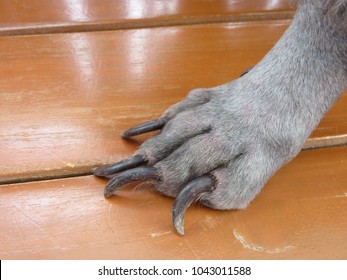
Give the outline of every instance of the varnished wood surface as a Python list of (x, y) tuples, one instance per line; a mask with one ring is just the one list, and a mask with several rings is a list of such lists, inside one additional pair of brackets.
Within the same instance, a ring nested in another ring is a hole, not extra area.
[(135, 190), (131, 185), (118, 196), (107, 200), (103, 198), (102, 192), (105, 182), (91, 176), (4, 186), (0, 187), (0, 259), (209, 259), (347, 259), (347, 179), (347, 147), (334, 148), (302, 152), (297, 158), (282, 169), (271, 179), (261, 193), (245, 211), (217, 211), (193, 205), (186, 213), (186, 235), (182, 237), (174, 232), (171, 223), (171, 215), (172, 199), (160, 195), (142, 187)]
[[(192, 89), (200, 87), (209, 87), (224, 83), (236, 78), (245, 69), (257, 63), (280, 37), (290, 22), (288, 20), (266, 22), (217, 24), (120, 31), (45, 35), (40, 36), (0, 37), (0, 159), (0, 183), (84, 174), (90, 171), (91, 166), (117, 161), (130, 155), (145, 137), (141, 137), (134, 141), (124, 141), (119, 136), (122, 131), (131, 126), (158, 117), (166, 108), (180, 100)], [(325, 118), (315, 132), (314, 136), (347, 134), (347, 98), (345, 94)]]
[(178, 0), (167, 1), (137, 0), (118, 1), (112, 0), (86, 0), (67, 1), (57, 0), (47, 1), (43, 0), (31, 1), (20, 0), (16, 1), (8, 0), (1, 0), (0, 5), (0, 35), (11, 35), (28, 34), (74, 32), (136, 28), (159, 26), (181, 25), (201, 23), (272, 19), (291, 18), (295, 7), (289, 4), (287, 0), (249, 0), (245, 1), (227, 0), (194, 0), (190, 1)]
[[(247, 209), (242, 211), (217, 211), (197, 206), (190, 207), (186, 215), (186, 234), (183, 238), (174, 232), (171, 223), (171, 209), (173, 201), (145, 188), (130, 186), (117, 197), (105, 200), (102, 193), (106, 181), (89, 176), (9, 185), (4, 183), (87, 174), (92, 166), (119, 160), (130, 155), (146, 137), (128, 142), (120, 139), (119, 134), (128, 127), (157, 117), (169, 106), (182, 99), (193, 88), (214, 86), (236, 78), (245, 69), (257, 63), (279, 38), (290, 22), (286, 20), (180, 26), (134, 30), (140, 27), (179, 25), (214, 22), (258, 20), (291, 17), (293, 11), (284, 0), (240, 1), (221, 0), (217, 1), (142, 1), (138, 0), (118, 1), (42, 1), (0, 1), (0, 35), (10, 35), (122, 29), (135, 29), (117, 31), (9, 37), (0, 37), (0, 191), (0, 259), (347, 259), (347, 180), (347, 147), (305, 151), (276, 174)], [(347, 97), (345, 93), (313, 133), (314, 137), (342, 135), (347, 133)]]

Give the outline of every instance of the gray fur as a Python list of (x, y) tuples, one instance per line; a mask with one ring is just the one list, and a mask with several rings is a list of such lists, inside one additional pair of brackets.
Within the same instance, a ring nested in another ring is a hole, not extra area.
[(347, 85), (347, 0), (323, 1), (299, 0), (297, 12), (291, 25), (274, 47), (248, 74), (232, 82), (210, 89), (200, 89), (192, 91), (186, 99), (168, 109), (162, 116), (170, 120), (161, 133), (145, 142), (136, 153), (145, 156), (158, 171), (163, 179), (157, 189), (165, 195), (176, 196), (184, 184), (197, 177), (209, 173), (215, 178), (216, 189), (213, 193), (204, 195), (201, 199), (202, 203), (210, 207), (220, 209), (245, 208), (260, 191), (267, 181), (278, 169), (297, 155), (307, 138), (327, 111), (336, 101)]

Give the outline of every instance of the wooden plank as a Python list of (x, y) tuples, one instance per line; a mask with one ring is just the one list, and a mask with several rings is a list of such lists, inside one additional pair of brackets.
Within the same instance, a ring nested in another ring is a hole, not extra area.
[[(92, 33), (61, 34), (38, 36), (6, 37), (0, 38), (0, 147), (0, 183), (5, 183), (90, 173), (91, 166), (113, 162), (129, 156), (146, 137), (141, 137), (133, 141), (122, 140), (119, 136), (126, 128), (160, 116), (166, 108), (184, 98), (191, 89), (202, 87), (210, 87), (227, 82), (238, 77), (243, 70), (257, 63), (279, 38), (288, 25), (289, 21), (271, 21), (267, 22), (201, 25), (191, 26)], [(322, 122), (314, 134), (318, 136), (347, 134), (347, 96), (344, 95)]]
[(131, 186), (106, 201), (101, 194), (105, 181), (88, 176), (84, 177), (4, 186), (0, 187), (0, 259), (7, 259), (347, 259), (347, 180), (347, 147), (334, 148), (302, 152), (297, 158), (278, 172), (246, 210), (238, 211), (217, 211), (194, 205), (187, 211), (185, 225), (186, 233), (183, 237), (174, 232), (171, 222), (172, 199), (160, 195), (142, 187), (136, 190)]
[(13, 1), (9, 0), (1, 0), (0, 5), (0, 35), (40, 34), (45, 33), (78, 32), (150, 27), (180, 25), (203, 23), (254, 20), (291, 18), (295, 7), (286, 0), (271, 1), (267, 0), (234, 1), (226, 0), (213, 0), (171, 1), (133, 0), (123, 1), (105, 0), (101, 2), (97, 0), (83, 0), (69, 1), (53, 0), (49, 1), (39, 0), (28, 2), (24, 0)]

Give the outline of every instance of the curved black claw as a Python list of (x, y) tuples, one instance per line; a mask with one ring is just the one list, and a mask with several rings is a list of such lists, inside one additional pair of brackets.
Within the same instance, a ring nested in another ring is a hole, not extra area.
[(241, 77), (247, 74), (253, 67), (252, 67), (248, 68), (248, 69), (241, 73), (239, 77)]
[(120, 135), (124, 138), (127, 138), (145, 133), (161, 129), (163, 128), (167, 121), (165, 118), (158, 118), (160, 119), (153, 120), (148, 122), (131, 128), (122, 133), (122, 135)]
[(214, 191), (215, 187), (212, 177), (208, 175), (204, 175), (195, 179), (191, 181), (185, 186), (182, 189), (176, 197), (172, 211), (173, 224), (178, 233), (182, 235), (184, 234), (184, 214), (187, 208), (195, 201), (200, 198), (202, 194)]
[(105, 198), (107, 198), (111, 196), (114, 192), (123, 186), (131, 182), (136, 181), (142, 181), (153, 180), (160, 181), (160, 178), (156, 171), (153, 167), (140, 167), (128, 170), (127, 170), (117, 175), (110, 180), (106, 186), (104, 190), (104, 194)]
[(138, 167), (147, 163), (147, 161), (144, 157), (140, 155), (137, 155), (126, 159), (114, 164), (103, 166), (98, 167), (92, 170), (93, 174), (99, 177), (103, 177), (110, 178), (112, 174), (113, 175), (115, 174), (129, 169)]

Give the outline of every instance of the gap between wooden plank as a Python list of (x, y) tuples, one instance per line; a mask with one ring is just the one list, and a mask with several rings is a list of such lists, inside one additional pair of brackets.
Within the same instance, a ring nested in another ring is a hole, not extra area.
[(161, 27), (207, 24), (216, 23), (239, 22), (254, 21), (275, 20), (292, 19), (295, 11), (286, 11), (284, 12), (273, 12), (259, 13), (239, 14), (235, 14), (227, 16), (220, 16), (216, 15), (210, 16), (196, 16), (173, 19), (159, 19), (145, 20), (141, 19), (137, 20), (130, 20), (118, 22), (111, 21), (97, 22), (86, 22), (63, 24), (59, 23), (55, 24), (35, 24), (23, 26), (2, 27), (0, 30), (0, 36), (15, 36), (28, 35), (51, 34), (63, 33), (86, 32), (106, 31), (130, 29), (150, 28)]
[[(22, 183), (51, 180), (68, 178), (84, 176), (92, 175), (92, 169), (103, 164), (96, 164), (73, 167), (66, 167), (58, 169), (47, 170), (43, 170), (37, 171), (30, 173), (20, 174), (5, 176), (0, 178), (0, 185), (5, 185)], [(303, 147), (303, 151), (329, 148), (347, 145), (347, 134), (343, 135), (331, 136), (326, 137), (312, 138), (307, 140)]]

